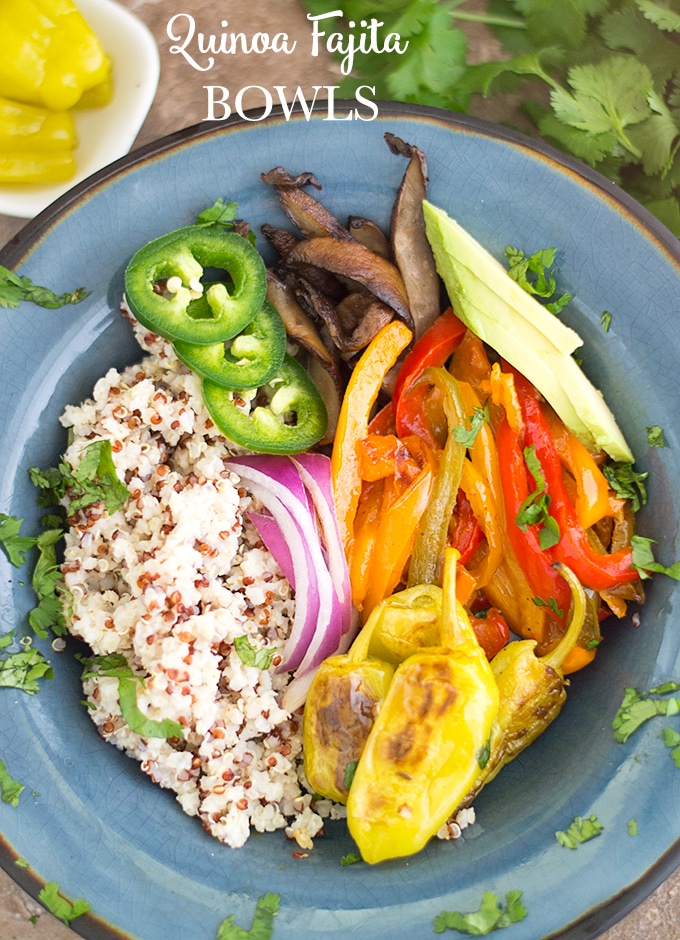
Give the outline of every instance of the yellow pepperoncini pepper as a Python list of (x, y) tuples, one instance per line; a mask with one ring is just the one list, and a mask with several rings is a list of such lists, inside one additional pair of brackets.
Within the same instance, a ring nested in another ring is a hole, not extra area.
[(54, 112), (47, 109), (25, 104), (0, 97), (0, 183), (25, 182), (51, 182), (69, 179), (73, 174), (75, 167), (73, 151), (77, 143), (74, 120), (70, 112)]
[(396, 665), (420, 647), (438, 643), (441, 608), (441, 589), (433, 586), (420, 586), (394, 594), (376, 606), (347, 654), (331, 656), (322, 663), (315, 675), (307, 697), (303, 723), (305, 774), (309, 784), (315, 792), (342, 803), (346, 801), (353, 772), (362, 752), (372, 724), (386, 694)]
[(536, 640), (519, 640), (508, 643), (491, 661), (491, 667), (499, 690), (499, 708), (490, 737), (489, 758), (464, 802), (469, 804), (482, 787), (493, 779), (503, 767), (534, 741), (558, 715), (566, 699), (564, 668), (582, 632), (586, 618), (588, 602), (585, 592), (577, 578), (565, 565), (555, 564), (558, 570), (568, 583), (572, 593), (572, 602), (569, 625), (558, 645), (549, 653), (540, 657), (535, 654)]
[(347, 802), (349, 829), (366, 861), (373, 863), (418, 852), (437, 831), (473, 786), (480, 772), (480, 755), (486, 753), (492, 725), (498, 711), (499, 699), (496, 681), (465, 613), (456, 598), (455, 576), (457, 552), (446, 548), (444, 563), (440, 628), (442, 647), (422, 648), (399, 665), (359, 759)]
[(72, 0), (4, 0), (0, 6), (0, 31), (3, 37), (4, 54), (0, 59), (0, 94), (9, 98), (59, 111), (71, 108), (78, 102), (84, 92), (106, 82), (110, 74), (111, 64), (99, 41)]

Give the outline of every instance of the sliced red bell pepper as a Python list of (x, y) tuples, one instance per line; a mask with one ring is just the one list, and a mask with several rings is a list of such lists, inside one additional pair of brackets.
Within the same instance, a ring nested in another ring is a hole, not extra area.
[(510, 637), (510, 630), (501, 612), (494, 606), (476, 610), (474, 608), (470, 613), (470, 621), (479, 643), (490, 661), (507, 643)]
[(466, 331), (466, 326), (453, 312), (450, 306), (418, 340), (405, 358), (398, 374), (393, 393), (393, 402), (398, 403), (404, 390), (410, 386), (422, 373), (427, 368), (433, 366), (443, 366), (458, 346)]
[(639, 574), (632, 564), (632, 549), (627, 547), (611, 553), (598, 552), (589, 540), (586, 530), (580, 522), (574, 505), (570, 499), (564, 483), (560, 458), (536, 391), (526, 378), (516, 372), (515, 381), (524, 419), (524, 438), (526, 446), (532, 446), (543, 471), (547, 493), (550, 499), (550, 513), (556, 521), (560, 531), (560, 540), (547, 551), (551, 561), (561, 561), (569, 567), (585, 587), (598, 591), (610, 589), (617, 585), (638, 580)]
[(449, 540), (451, 545), (459, 551), (459, 564), (464, 565), (471, 559), (475, 551), (485, 537), (480, 525), (464, 492), (460, 489), (457, 495), (456, 506), (454, 512), (452, 525), (449, 531)]
[[(496, 435), (502, 489), (508, 523), (507, 532), (512, 548), (534, 594), (549, 607), (550, 614), (565, 625), (571, 596), (567, 583), (552, 566), (552, 558), (540, 546), (537, 526), (529, 525), (522, 528), (514, 523), (521, 508), (531, 491), (528, 471), (525, 463), (522, 444), (516, 431), (511, 428), (505, 415), (499, 423)], [(561, 611), (562, 616), (557, 616), (555, 608)], [(554, 605), (550, 603), (552, 597)]]

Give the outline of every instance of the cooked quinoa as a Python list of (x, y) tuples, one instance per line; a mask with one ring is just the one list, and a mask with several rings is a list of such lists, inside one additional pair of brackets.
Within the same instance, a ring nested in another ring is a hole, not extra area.
[(247, 518), (250, 509), (259, 508), (228, 466), (229, 445), (215, 430), (203, 403), (199, 379), (178, 361), (170, 344), (135, 325), (137, 338), (148, 354), (139, 364), (120, 372), (112, 369), (96, 383), (92, 399), (66, 409), (61, 419), (72, 438), (64, 459), (75, 469), (85, 446), (94, 440), (109, 439), (117, 473), (131, 494), (124, 507), (110, 515), (100, 502), (71, 516), (64, 545), (65, 612), (70, 633), (85, 640), (95, 655), (122, 654), (140, 681), (136, 703), (147, 719), (176, 721), (185, 728), (185, 740), (141, 736), (129, 729), (120, 712), (117, 678), (104, 676), (83, 680), (91, 715), (101, 736), (137, 760), (154, 782), (174, 791), (185, 813), (199, 816), (206, 830), (233, 848), (244, 844), (252, 827), (261, 832), (284, 828), (305, 849), (322, 828), (322, 817), (311, 808), (311, 797), (301, 785), (301, 721), (283, 710), (278, 701), (290, 677), (276, 673), (277, 653), (266, 671), (243, 663), (233, 642), (244, 636), (255, 649), (280, 649), (289, 631), (295, 605), (293, 591)]

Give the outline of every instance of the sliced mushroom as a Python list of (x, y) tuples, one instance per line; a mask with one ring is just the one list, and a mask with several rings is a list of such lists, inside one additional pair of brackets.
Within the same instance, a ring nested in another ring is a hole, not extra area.
[(326, 433), (320, 444), (328, 444), (334, 441), (341, 405), (342, 395), (333, 377), (319, 360), (310, 357), (307, 366), (308, 371), (319, 391), (325, 403), (328, 415), (328, 425)]
[(278, 188), (299, 188), (310, 185), (319, 190), (323, 189), (313, 173), (307, 172), (294, 176), (282, 166), (278, 166), (267, 172), (259, 174), (262, 181)]
[(271, 246), (281, 257), (285, 259), (290, 251), (298, 243), (299, 239), (293, 232), (264, 222), (261, 228), (262, 233), (267, 241)]
[(280, 204), (285, 214), (305, 237), (329, 236), (342, 239), (351, 239), (352, 235), (331, 212), (326, 209), (320, 202), (301, 189), (287, 188), (276, 188)]
[(360, 216), (350, 216), (348, 220), (348, 227), (351, 234), (358, 242), (383, 257), (389, 260), (391, 257), (391, 253), (388, 238), (379, 226), (373, 220)]
[(337, 362), (322, 340), (313, 322), (301, 307), (290, 288), (278, 278), (272, 271), (267, 271), (267, 297), (282, 317), (287, 333), (291, 340), (306, 350), (311, 356), (319, 361), (324, 368), (332, 377), (338, 388), (342, 389), (342, 381)]
[(426, 236), (422, 204), (427, 195), (427, 167), (425, 153), (387, 131), (385, 139), (392, 153), (406, 157), (409, 161), (393, 207), (390, 229), (390, 242), (394, 259), (403, 279), (414, 326), (416, 339), (432, 325), (440, 314), (440, 285), (431, 248)]
[(409, 326), (413, 329), (413, 322), (409, 308), (408, 298), (402, 277), (395, 265), (353, 240), (347, 241), (324, 237), (317, 237), (298, 242), (287, 255), (286, 260), (288, 265), (309, 264), (338, 275), (344, 276), (356, 281), (386, 303)]

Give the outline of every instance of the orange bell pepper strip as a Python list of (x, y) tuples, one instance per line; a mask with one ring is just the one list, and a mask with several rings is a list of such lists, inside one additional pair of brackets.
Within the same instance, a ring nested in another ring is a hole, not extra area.
[(486, 538), (487, 544), (487, 553), (479, 564), (470, 570), (479, 588), (484, 587), (489, 581), (500, 564), (503, 556), (503, 547), (500, 522), (490, 489), (482, 476), (470, 460), (464, 460), (460, 486), (467, 497)]
[(435, 473), (432, 467), (426, 467), (386, 511), (381, 512), (373, 550), (373, 555), (366, 593), (362, 605), (365, 616), (380, 602), (395, 591), (401, 580), (413, 547), (417, 527), (430, 501)]
[(357, 609), (361, 610), (370, 579), (372, 561), (374, 556), (380, 518), (384, 499), (385, 483), (384, 479), (364, 483), (355, 518), (353, 548), (349, 570), (353, 604)]
[(358, 451), (358, 442), (366, 437), (372, 410), (384, 379), (412, 338), (411, 330), (401, 321), (393, 320), (379, 331), (369, 345), (352, 372), (341, 407), (331, 459), (331, 468), (336, 512), (340, 534), (348, 561), (352, 552), (354, 520), (362, 486), (359, 470), (360, 458)]

